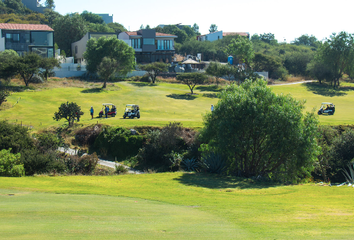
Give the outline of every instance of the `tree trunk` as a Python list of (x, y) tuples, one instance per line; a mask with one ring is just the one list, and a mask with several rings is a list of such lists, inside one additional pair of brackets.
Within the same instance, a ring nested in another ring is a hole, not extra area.
[(104, 83), (102, 88), (106, 88), (106, 80), (105, 78)]

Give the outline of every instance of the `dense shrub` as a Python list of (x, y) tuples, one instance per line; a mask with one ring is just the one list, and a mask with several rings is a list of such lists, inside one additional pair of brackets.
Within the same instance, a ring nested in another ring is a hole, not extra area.
[(11, 177), (20, 177), (25, 175), (24, 166), (20, 162), (20, 155), (19, 153), (15, 154), (11, 153), (11, 149), (8, 150), (4, 149), (0, 151), (0, 176)]
[(0, 150), (5, 149), (12, 149), (12, 153), (18, 153), (25, 149), (30, 149), (34, 147), (34, 143), (33, 139), (29, 136), (28, 129), (25, 127), (20, 126), (15, 124), (11, 124), (6, 121), (0, 121)]
[(102, 130), (102, 125), (100, 124), (96, 124), (98, 125), (90, 126), (86, 127), (78, 130), (75, 135), (75, 139), (79, 145), (84, 145), (93, 146), (94, 143), (97, 137), (101, 132)]
[(118, 158), (116, 160), (122, 160), (134, 155), (138, 152), (139, 148), (142, 147), (143, 142), (144, 138), (140, 135), (132, 135), (131, 131), (127, 129), (119, 127), (115, 128), (116, 127), (105, 127), (99, 134), (96, 139), (94, 145), (95, 149), (99, 151), (101, 155), (109, 156)]
[(195, 150), (194, 141), (196, 133), (192, 130), (183, 128), (181, 123), (171, 123), (160, 130), (154, 130), (149, 132), (146, 137), (147, 139), (145, 143), (143, 148), (139, 150), (137, 157), (140, 166), (147, 168), (153, 168), (159, 171), (171, 171), (179, 170), (181, 162), (184, 156), (188, 155), (189, 158), (194, 156), (190, 156), (191, 149)]
[(94, 170), (98, 162), (98, 158), (96, 154), (97, 153), (94, 153), (90, 155), (84, 155), (80, 157), (76, 155), (68, 156), (65, 161), (66, 164), (70, 173), (79, 174), (91, 174)]
[(61, 142), (57, 135), (50, 132), (44, 132), (39, 134), (38, 134), (36, 138), (37, 138), (37, 148), (43, 152), (45, 152), (51, 150), (55, 150), (59, 147)]

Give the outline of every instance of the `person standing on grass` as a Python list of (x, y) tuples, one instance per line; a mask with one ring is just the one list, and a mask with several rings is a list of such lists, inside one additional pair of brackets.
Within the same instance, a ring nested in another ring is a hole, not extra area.
[(105, 113), (107, 119), (108, 117), (109, 107), (107, 105), (105, 108)]
[(211, 111), (214, 111), (214, 107), (215, 106), (211, 105)]
[(91, 119), (93, 119), (94, 111), (93, 107), (91, 106), (90, 112), (91, 116)]

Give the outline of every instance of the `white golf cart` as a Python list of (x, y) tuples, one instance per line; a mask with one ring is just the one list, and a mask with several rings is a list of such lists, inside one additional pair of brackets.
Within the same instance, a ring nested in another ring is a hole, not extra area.
[(123, 117), (125, 120), (125, 118), (129, 118), (134, 119), (135, 117), (139, 119), (140, 117), (140, 110), (139, 105), (133, 104), (127, 104), (125, 110)]

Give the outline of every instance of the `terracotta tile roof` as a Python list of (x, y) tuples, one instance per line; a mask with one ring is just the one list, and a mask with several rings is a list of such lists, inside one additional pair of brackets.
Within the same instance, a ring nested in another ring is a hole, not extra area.
[(0, 23), (0, 29), (15, 30), (32, 30), (49, 31), (54, 31), (53, 29), (46, 25), (38, 24), (20, 24), (4, 23)]
[(223, 36), (234, 35), (247, 36), (245, 37), (249, 36), (249, 33), (245, 32), (223, 32)]
[[(156, 32), (156, 36), (160, 36), (173, 37), (178, 37), (175, 35), (169, 34)], [(128, 32), (124, 32), (126, 33), (130, 36), (136, 36), (141, 35), (136, 31), (132, 31), (134, 32), (126, 31)]]

